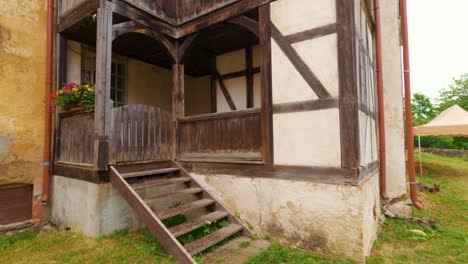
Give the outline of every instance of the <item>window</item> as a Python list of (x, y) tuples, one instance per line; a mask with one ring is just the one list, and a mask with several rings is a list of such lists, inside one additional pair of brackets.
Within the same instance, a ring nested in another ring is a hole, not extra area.
[[(118, 58), (113, 56), (112, 60), (111, 73), (111, 99), (114, 103), (114, 107), (118, 107), (125, 104), (126, 92), (126, 65), (124, 59)], [(96, 72), (96, 55), (94, 50), (86, 46), (82, 46), (81, 59), (81, 82), (84, 84), (95, 84)]]

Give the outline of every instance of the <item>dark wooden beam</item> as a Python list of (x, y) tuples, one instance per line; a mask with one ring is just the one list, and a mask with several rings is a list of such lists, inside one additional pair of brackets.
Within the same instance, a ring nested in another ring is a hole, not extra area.
[(216, 73), (216, 78), (220, 88), (231, 110), (236, 110), (236, 107), (224, 82), (224, 81), (217, 70)]
[(96, 55), (96, 70), (95, 107), (94, 130), (95, 137), (94, 148), (94, 159), (93, 164), (95, 170), (108, 170), (109, 154), (110, 122), (111, 124), (110, 115), (111, 107), (110, 103), (111, 77), (112, 43), (112, 11), (107, 0), (100, 0), (100, 6), (98, 10), (97, 17)]
[(361, 0), (361, 5), (363, 8), (366, 18), (366, 22), (368, 25), (373, 35), (374, 32), (375, 23), (373, 15), (373, 11), (370, 6), (370, 2), (367, 0)]
[[(220, 76), (224, 79), (223, 80), (235, 79), (236, 78), (243, 77), (247, 76), (247, 70), (242, 70), (237, 72), (227, 73)], [(260, 73), (260, 67), (256, 67), (251, 69), (253, 74), (257, 74)]]
[(339, 97), (340, 103), (339, 107), (340, 117), (340, 138), (342, 167), (347, 168), (357, 168), (360, 163), (359, 127), (358, 108), (358, 90), (356, 78), (356, 52), (354, 38), (354, 1), (337, 1), (337, 21), (338, 43), (338, 59), (339, 81)]
[(273, 38), (278, 45), (286, 56), (294, 66), (300, 74), (319, 98), (327, 98), (331, 96), (328, 92), (324, 86), (316, 76), (310, 69), (297, 52), (282, 34), (276, 27), (272, 22), (271, 24), (271, 34)]
[(97, 170), (90, 166), (78, 166), (57, 162), (54, 163), (53, 170), (53, 175), (56, 175), (74, 179), (94, 183), (96, 184), (108, 182), (108, 171), (101, 171)]
[(141, 10), (137, 8), (132, 6), (124, 1), (120, 0), (113, 0), (110, 4), (112, 11), (118, 14), (128, 18), (144, 26), (148, 27), (157, 32), (160, 32), (167, 35), (172, 37), (176, 37), (176, 27), (162, 20), (156, 19), (152, 16)]
[(273, 126), (272, 103), (272, 75), (271, 52), (271, 29), (270, 4), (266, 4), (259, 7), (259, 33), (260, 51), (261, 49), (260, 57), (261, 73), (260, 77), (261, 89), (261, 110), (262, 108), (261, 117), (262, 141), (262, 156), (265, 164), (274, 164), (273, 141)]
[(246, 64), (246, 84), (247, 104), (247, 108), (252, 108), (254, 104), (254, 82), (253, 61), (253, 51), (251, 46), (250, 46), (246, 48), (245, 56)]
[(239, 1), (220, 9), (212, 12), (202, 17), (195, 19), (180, 26), (176, 34), (176, 38), (180, 38), (187, 35), (191, 34), (204, 28), (240, 15), (248, 11), (273, 1), (275, 0), (239, 0)]
[(216, 56), (214, 55), (212, 55), (210, 59), (211, 61), (210, 71), (211, 71), (210, 77), (211, 85), (211, 111), (212, 113), (216, 113), (217, 111), (217, 79), (216, 75), (217, 69), (216, 60)]
[(334, 24), (331, 24), (303, 31), (289, 35), (285, 36), (286, 40), (291, 44), (304, 41), (309, 40), (320, 37), (336, 33), (337, 29), (336, 28), (336, 23), (332, 23)]
[[(56, 35), (56, 83), (55, 87), (57, 89), (66, 83), (67, 79), (67, 42), (65, 38), (58, 32)], [(60, 156), (60, 140), (61, 134), (60, 123), (61, 119), (58, 113), (56, 111), (54, 119), (54, 161), (58, 160)]]
[(250, 163), (237, 163), (205, 162), (182, 162), (183, 167), (189, 171), (194, 173), (198, 173), (208, 175), (234, 175), (240, 177), (278, 179), (296, 181), (301, 181), (326, 184), (358, 185), (357, 179), (358, 169), (352, 169), (337, 167), (289, 166), (283, 165), (269, 165)]
[(227, 21), (227, 22), (241, 26), (247, 29), (258, 37), (259, 37), (259, 29), (258, 22), (244, 15), (241, 16), (237, 17), (236, 17)]
[(96, 12), (99, 7), (100, 0), (86, 0), (76, 6), (72, 9), (59, 16), (57, 30), (58, 28), (58, 32), (62, 32), (79, 22), (88, 16)]
[(277, 104), (273, 104), (273, 113), (277, 114), (286, 113), (298, 112), (311, 111), (327, 109), (334, 108), (338, 108), (339, 103), (338, 99), (334, 98), (327, 98), (323, 99), (311, 100), (297, 102)]
[(186, 37), (183, 42), (179, 47), (177, 51), (177, 60), (178, 62), (182, 62), (184, 59), (184, 58), (188, 51), (193, 45), (192, 45), (196, 39), (199, 35), (199, 32), (198, 32), (196, 33), (195, 33)]

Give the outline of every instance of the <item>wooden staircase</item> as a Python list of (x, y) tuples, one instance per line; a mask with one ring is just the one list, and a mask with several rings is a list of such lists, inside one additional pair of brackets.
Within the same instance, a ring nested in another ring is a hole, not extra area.
[[(175, 260), (179, 263), (196, 263), (193, 256), (223, 241), (236, 235), (251, 236), (250, 231), (241, 223), (225, 208), (208, 193), (176, 162), (156, 164), (152, 169), (150, 166), (110, 167), (110, 180), (114, 187), (118, 189), (144, 223), (155, 236), (166, 251), (174, 256)], [(222, 220), (228, 223), (211, 233), (184, 245), (177, 239), (196, 230)], [(186, 221), (169, 227), (167, 221), (182, 216)]]

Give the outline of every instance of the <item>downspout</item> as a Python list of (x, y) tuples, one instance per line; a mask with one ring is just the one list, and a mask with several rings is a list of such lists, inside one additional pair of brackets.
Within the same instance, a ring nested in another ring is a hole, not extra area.
[(410, 186), (410, 195), (412, 203), (416, 208), (421, 209), (423, 205), (418, 201), (417, 191), (415, 170), (414, 161), (414, 144), (413, 139), (414, 139), (412, 123), (411, 95), (410, 76), (409, 49), (408, 33), (407, 12), (407, 4), (406, 0), (400, 0), (400, 6), (401, 26), (402, 34), (403, 56), (404, 71), (405, 105), (405, 113), (406, 121), (405, 119), (406, 129), (406, 140), (408, 160), (407, 166), (409, 176)]
[(45, 98), (45, 120), (44, 133), (43, 166), (42, 199), (42, 203), (47, 204), (49, 200), (50, 189), (51, 165), (51, 129), (52, 115), (50, 112), (50, 100), (49, 95), (53, 88), (53, 47), (54, 25), (54, 0), (48, 0), (47, 5), (47, 36), (46, 59), (46, 75)]
[(386, 146), (385, 139), (386, 135), (385, 130), (384, 93), (383, 89), (384, 85), (383, 81), (382, 64), (381, 36), (380, 11), (380, 0), (374, 0), (374, 8), (375, 30), (376, 61), (377, 88), (378, 100), (378, 112), (379, 140), (379, 149), (380, 171), (380, 175), (379, 179), (380, 183), (380, 194), (383, 199), (389, 199), (386, 191)]

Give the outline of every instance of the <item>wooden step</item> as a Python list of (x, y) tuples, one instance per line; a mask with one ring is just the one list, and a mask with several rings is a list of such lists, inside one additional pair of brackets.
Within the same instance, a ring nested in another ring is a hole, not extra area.
[(184, 223), (180, 224), (169, 229), (170, 232), (176, 237), (183, 235), (199, 228), (205, 225), (205, 223), (210, 222), (210, 223), (215, 222), (219, 220), (228, 216), (229, 215), (227, 212), (221, 211), (217, 211), (204, 215), (200, 217)]
[(243, 226), (235, 224), (231, 224), (228, 226), (220, 229), (189, 244), (185, 245), (185, 248), (190, 255), (195, 255), (222, 241), (223, 240), (243, 230)]
[(178, 183), (183, 183), (191, 181), (191, 179), (187, 177), (176, 177), (172, 178), (156, 179), (141, 183), (137, 183), (131, 184), (131, 187), (136, 191), (137, 191), (148, 188), (156, 187), (173, 184)]
[(167, 219), (171, 217), (199, 209), (210, 205), (214, 203), (215, 201), (211, 199), (202, 199), (190, 203), (184, 204), (174, 208), (167, 209), (162, 211), (156, 212), (155, 213), (158, 218), (162, 220)]
[(184, 189), (172, 192), (159, 195), (146, 198), (143, 200), (147, 203), (150, 203), (155, 200), (163, 198), (174, 198), (180, 196), (191, 194), (195, 194), (199, 193), (203, 191), (201, 188), (187, 188), (189, 189)]
[(159, 169), (149, 170), (130, 172), (126, 173), (122, 173), (121, 176), (126, 179), (129, 178), (145, 176), (154, 175), (166, 174), (176, 172), (180, 171), (179, 170), (178, 168), (166, 168), (162, 169)]

